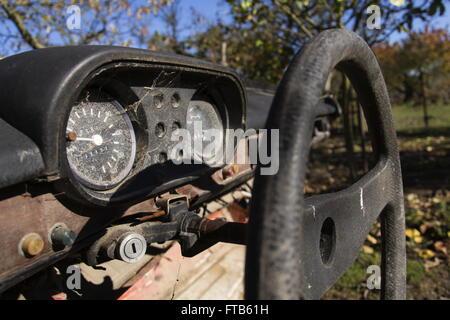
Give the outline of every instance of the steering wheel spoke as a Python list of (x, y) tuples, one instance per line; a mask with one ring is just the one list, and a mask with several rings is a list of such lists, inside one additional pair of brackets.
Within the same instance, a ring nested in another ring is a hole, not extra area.
[(302, 274), (301, 290), (305, 296), (312, 298), (319, 298), (340, 278), (356, 259), (364, 242), (377, 219), (392, 199), (392, 194), (388, 188), (392, 181), (392, 172), (388, 161), (383, 161), (351, 187), (338, 192), (308, 197), (305, 201), (305, 219), (303, 220), (301, 233), (302, 237), (300, 246), (307, 252), (307, 259), (302, 259), (299, 265), (299, 269)]

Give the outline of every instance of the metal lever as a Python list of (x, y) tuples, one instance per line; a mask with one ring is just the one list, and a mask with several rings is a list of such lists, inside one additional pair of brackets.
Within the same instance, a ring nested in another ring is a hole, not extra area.
[(201, 218), (190, 210), (185, 197), (178, 197), (163, 201), (167, 206), (166, 214), (154, 220), (145, 222), (137, 221), (116, 225), (106, 229), (106, 232), (86, 251), (86, 262), (90, 265), (96, 265), (102, 262), (113, 259), (119, 259), (129, 263), (137, 262), (145, 255), (148, 244), (165, 242), (171, 240), (178, 240), (181, 246), (182, 254), (186, 256), (192, 256), (219, 242), (227, 242), (241, 244), (246, 244), (247, 225), (242, 223), (227, 222), (223, 220), (212, 220)]

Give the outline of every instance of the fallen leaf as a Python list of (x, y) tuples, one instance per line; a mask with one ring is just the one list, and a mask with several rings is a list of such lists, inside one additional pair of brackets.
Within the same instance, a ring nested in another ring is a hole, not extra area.
[(416, 229), (407, 229), (405, 232), (406, 236), (410, 239), (412, 240), (416, 243), (422, 243), (423, 239), (421, 236), (421, 233)]
[(368, 254), (372, 254), (374, 253), (374, 249), (369, 246), (364, 245), (362, 248), (364, 253)]
[(375, 244), (377, 243), (377, 239), (369, 234), (367, 237), (367, 239), (370, 243)]
[(428, 229), (433, 227), (433, 224), (429, 222), (426, 222), (422, 224), (419, 228), (421, 233), (424, 234)]
[(418, 252), (419, 256), (424, 259), (429, 259), (434, 257), (435, 255), (436, 254), (432, 251), (428, 249), (422, 250), (424, 249), (419, 249)]
[(447, 249), (442, 241), (438, 241), (434, 243), (434, 246), (437, 251), (440, 251), (444, 253), (445, 254), (447, 254)]
[(426, 261), (424, 265), (426, 273), (427, 271), (428, 273), (430, 269), (439, 265), (441, 261), (439, 259), (435, 257), (433, 261), (429, 260)]
[(433, 203), (440, 203), (441, 201), (441, 199), (437, 197), (433, 197), (432, 200)]
[(422, 243), (423, 242), (423, 238), (420, 236), (416, 236), (418, 237), (414, 237), (414, 239), (413, 239), (415, 243)]
[(420, 236), (421, 235), (419, 231), (416, 229), (407, 229), (405, 232), (406, 236), (411, 239), (412, 239), (417, 236)]

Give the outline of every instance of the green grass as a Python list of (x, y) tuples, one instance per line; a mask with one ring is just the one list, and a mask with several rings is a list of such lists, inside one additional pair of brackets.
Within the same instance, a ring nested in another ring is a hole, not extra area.
[(420, 261), (416, 260), (408, 259), (407, 262), (407, 283), (414, 286), (419, 286), (420, 284), (426, 276), (424, 265)]
[(379, 252), (372, 254), (368, 254), (361, 252), (358, 258), (339, 280), (325, 295), (323, 299), (361, 299), (364, 295), (365, 290), (368, 295), (364, 298), (369, 299), (376, 299), (379, 295), (379, 290), (374, 290), (371, 292), (367, 290), (367, 280), (369, 276), (367, 272), (367, 268), (372, 265), (380, 265), (381, 260), (381, 256)]
[[(396, 128), (399, 131), (410, 133), (419, 133), (424, 130), (425, 127), (423, 119), (423, 110), (421, 106), (401, 105), (397, 106), (393, 106), (393, 115)], [(450, 105), (432, 105), (428, 107), (429, 117), (429, 128), (432, 130), (439, 129), (450, 128)]]

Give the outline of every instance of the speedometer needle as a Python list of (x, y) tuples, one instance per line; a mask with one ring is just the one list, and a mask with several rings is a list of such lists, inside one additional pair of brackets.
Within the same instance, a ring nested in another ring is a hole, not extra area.
[(95, 135), (91, 137), (93, 138), (87, 138), (77, 137), (75, 141), (85, 141), (92, 142), (97, 146), (99, 146), (103, 144), (103, 138), (99, 135)]

